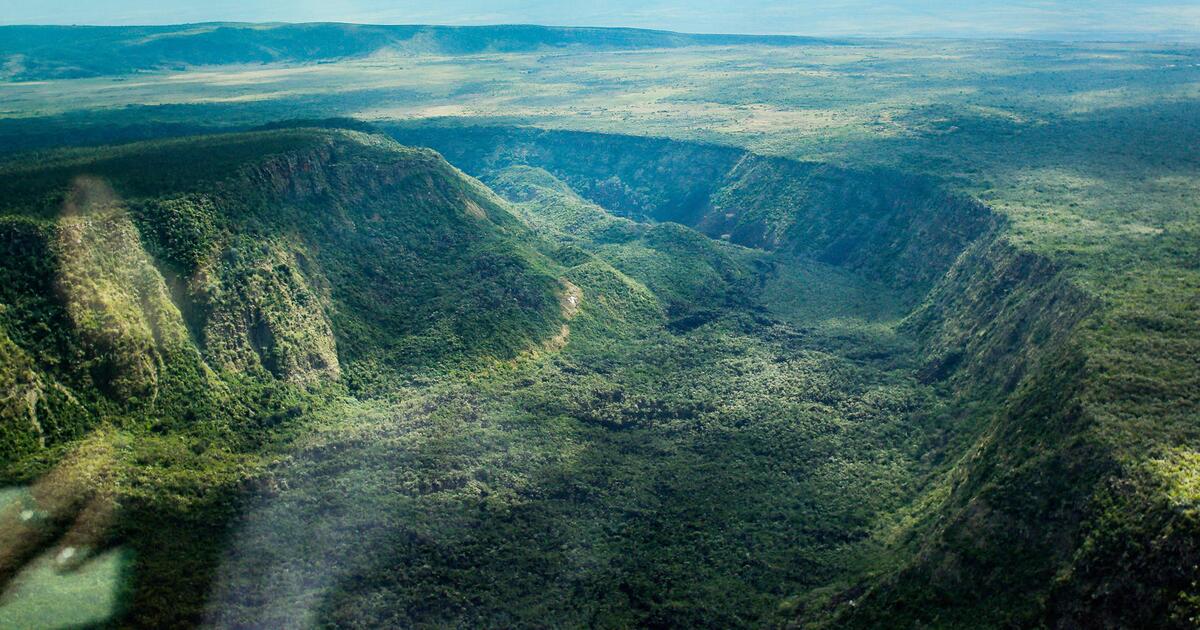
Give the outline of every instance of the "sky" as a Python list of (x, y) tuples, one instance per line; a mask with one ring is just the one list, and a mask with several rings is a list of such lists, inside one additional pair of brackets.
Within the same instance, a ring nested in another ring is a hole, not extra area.
[(332, 21), (365, 23), (470, 25), (512, 23), (576, 26), (623, 26), (696, 32), (831, 35), (902, 36), (988, 36), (1140, 38), (1167, 35), (1200, 39), (1200, 0), (980, 0), (973, 2), (950, 0), (845, 0), (817, 3), (803, 0), (682, 1), (674, 0), (273, 0), (0, 0), (0, 24), (169, 24), (210, 21)]

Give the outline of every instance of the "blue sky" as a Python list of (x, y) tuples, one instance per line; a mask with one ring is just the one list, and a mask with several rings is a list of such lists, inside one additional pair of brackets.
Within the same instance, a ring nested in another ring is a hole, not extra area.
[(683, 1), (673, 0), (420, 0), (208, 0), (203, 2), (175, 0), (0, 0), (0, 24), (161, 24), (206, 21), (344, 21), (348, 22), (466, 24), (529, 23), (568, 25), (627, 26), (701, 32), (781, 33), (822, 35), (1081, 36), (1097, 35), (1133, 37), (1165, 33), (1200, 38), (1200, 0), (1057, 0), (985, 0), (974, 2), (943, 0), (806, 2), (802, 0)]

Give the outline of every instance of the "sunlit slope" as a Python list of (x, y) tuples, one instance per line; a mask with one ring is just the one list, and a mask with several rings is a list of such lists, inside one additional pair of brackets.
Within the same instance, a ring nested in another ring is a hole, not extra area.
[(768, 265), (763, 252), (715, 240), (677, 223), (641, 223), (613, 215), (593, 202), (584, 199), (543, 169), (515, 166), (485, 177), (484, 181), (495, 191), (513, 203), (515, 209), (546, 237), (590, 252), (646, 286), (665, 307), (676, 326), (700, 325), (705, 317), (726, 308), (751, 308), (752, 298)]
[(11, 164), (3, 168), (2, 281), (4, 380), (17, 394), (5, 401), (3, 451), (5, 461), (79, 436), (103, 418), (130, 414), (169, 427), (214, 424), (213, 431), (238, 431), (229, 414), (255, 416), (260, 410), (229, 405), (230, 391), (251, 382), (304, 388), (342, 381), (363, 389), (397, 374), (439, 368), (480, 357), (506, 357), (556, 332), (562, 316), (558, 296), (562, 289), (551, 262), (524, 242), (529, 233), (496, 197), (428, 151), (403, 148), (382, 138), (341, 131), (292, 130), (199, 138), (51, 155), (33, 165)]

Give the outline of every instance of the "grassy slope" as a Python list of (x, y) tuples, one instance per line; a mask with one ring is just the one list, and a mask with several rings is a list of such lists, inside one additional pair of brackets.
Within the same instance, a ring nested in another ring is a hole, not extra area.
[[(582, 625), (606, 627), (661, 625), (729, 627), (777, 622), (781, 598), (842, 576), (873, 550), (868, 539), (878, 516), (903, 504), (917, 486), (923, 437), (938, 421), (938, 398), (915, 380), (902, 352), (875, 346), (872, 360), (839, 358), (823, 335), (790, 326), (747, 308), (758, 290), (753, 264), (768, 255), (703, 238), (681, 226), (641, 224), (614, 217), (542, 171), (513, 167), (490, 179), (538, 233), (574, 255), (565, 276), (582, 291), (581, 309), (569, 322), (569, 340), (563, 349), (422, 390), (411, 390), (401, 404), (361, 403), (330, 413), (308, 429), (290, 466), (277, 469), (279, 493), (264, 496), (241, 525), (213, 606), (220, 623), (292, 625), (307, 619), (349, 625)], [(820, 296), (831, 306), (841, 298), (833, 292)], [(825, 273), (819, 264), (807, 276)]]
[(127, 601), (139, 622), (150, 626), (196, 619), (228, 518), (235, 512), (242, 487), (271, 457), (275, 434), (347, 391), (367, 394), (408, 379), (510, 358), (558, 332), (561, 321), (559, 266), (528, 246), (529, 232), (496, 197), (428, 151), (403, 148), (385, 139), (351, 132), (299, 129), (150, 143), (103, 151), (68, 151), (44, 156), (34, 168), (18, 162), (4, 166), (4, 351), (3, 378), (18, 390), (5, 402), (3, 456), (7, 478), (31, 480), (56, 465), (34, 488), (46, 521), (2, 557), (4, 577), (69, 526), (89, 546), (120, 540), (133, 552)]
[(705, 311), (748, 306), (760, 272), (767, 266), (760, 253), (710, 239), (699, 233), (674, 223), (645, 224), (613, 216), (596, 204), (584, 199), (543, 169), (516, 166), (485, 178), (490, 187), (516, 204), (518, 211), (555, 240), (595, 253), (619, 270), (647, 286), (663, 304), (672, 319), (701, 323)]

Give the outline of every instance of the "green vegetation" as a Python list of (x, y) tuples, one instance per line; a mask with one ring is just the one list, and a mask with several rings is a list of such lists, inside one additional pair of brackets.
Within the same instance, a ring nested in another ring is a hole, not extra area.
[[(993, 627), (1193, 627), (1200, 616), (1196, 457), (1200, 444), (1200, 237), (1196, 49), (1186, 46), (1033, 42), (720, 42), (643, 40), (574, 45), (579, 32), (530, 51), (541, 30), (491, 51), (437, 48), (446, 55), (361, 55), (359, 48), (208, 61), (280, 62), (179, 72), (163, 67), (206, 62), (157, 53), (67, 81), (7, 82), (0, 129), (6, 152), (255, 127), (297, 115), (314, 120), (251, 131), (14, 155), (0, 166), (0, 444), (6, 482), (25, 483), (44, 518), (2, 530), (0, 580), (38, 569), (40, 554), (67, 539), (99, 559), (126, 558), (118, 614), (122, 623), (154, 627), (207, 620), (222, 625)], [(265, 36), (208, 25), (161, 39)], [(64, 76), (53, 58), (27, 76)], [(95, 75), (158, 68), (146, 77)]]
[[(376, 387), (449, 364), (462, 367), (511, 356), (557, 329), (561, 316), (552, 262), (520, 243), (526, 230), (491, 194), (427, 151), (407, 150), (381, 138), (346, 132), (287, 130), (132, 146), (121, 152), (67, 152), (48, 160), (36, 171), (17, 163), (6, 174), (9, 214), (5, 219), (5, 350), (4, 379), (10, 386), (4, 422), (4, 460), (13, 479), (32, 479), (95, 428), (101, 432), (87, 440), (103, 445), (74, 456), (90, 473), (47, 482), (47, 535), (68, 525), (86, 505), (120, 504), (117, 527), (134, 551), (132, 607), (141, 615), (195, 615), (171, 589), (193, 593), (193, 608), (203, 602), (204, 590), (169, 581), (156, 571), (205, 582), (221, 543), (204, 532), (227, 522), (240, 486), (273, 457), (263, 449), (277, 429), (332, 400), (339, 391)], [(36, 545), (5, 560), (5, 572), (14, 570)], [(149, 175), (128, 167), (138, 158), (156, 161)], [(156, 584), (145, 593), (140, 580)]]
[[(43, 309), (64, 321), (57, 340), (22, 335), (40, 326), (24, 320), (11, 323), (35, 380), (67, 393), (83, 418), (70, 435), (36, 434), (45, 447), (13, 442), (9, 477), (26, 480), (57, 464), (32, 490), (39, 540), (80, 539), (82, 550), (118, 543), (130, 559), (123, 618), (140, 626), (193, 621), (208, 613), (225, 623), (472, 624), (594, 621), (601, 625), (643, 625), (678, 620), (709, 626), (777, 621), (780, 598), (842, 577), (868, 553), (880, 517), (906, 504), (927, 467), (920, 456), (944, 415), (936, 392), (919, 382), (905, 343), (792, 326), (757, 305), (776, 275), (831, 279), (814, 296), (836, 312), (848, 285), (860, 296), (867, 286), (826, 264), (715, 241), (676, 223), (641, 223), (613, 216), (540, 168), (505, 167), (492, 181), (507, 203), (428, 153), (355, 132), (287, 129), (129, 146), (118, 153), (65, 152), (24, 179), (12, 224), (46, 236), (40, 258), (12, 257), (5, 267), (14, 276), (42, 264), (50, 286), (12, 294), (12, 300), (49, 300)], [(210, 192), (170, 170), (176, 149), (214, 162), (193, 170)], [(164, 163), (148, 180), (113, 165), (140, 151)], [(10, 417), (13, 432), (62, 415), (49, 405)], [(13, 571), (43, 547), (28, 543), (4, 565)], [(56, 363), (52, 340), (89, 360)], [(218, 598), (206, 604), (204, 584), (216, 584)], [(778, 317), (805, 321), (782, 303)], [(579, 575), (552, 577), (573, 562)], [(578, 592), (611, 593), (596, 602)]]
[[(1016, 245), (1006, 222), (983, 207), (937, 193), (925, 181), (873, 171), (854, 173), (767, 159), (757, 166), (753, 155), (662, 141), (539, 131), (423, 128), (398, 131), (399, 137), (436, 147), (483, 174), (506, 160), (526, 162), (563, 175), (598, 200), (622, 190), (627, 212), (686, 219), (708, 233), (831, 263), (874, 281), (899, 285), (909, 290), (889, 299), (894, 317), (904, 313), (903, 303), (917, 306), (898, 329), (858, 324), (847, 329), (825, 324), (824, 333), (843, 343), (840, 353), (862, 353), (864, 340), (886, 348), (895, 332), (910, 334), (921, 350), (920, 380), (944, 383), (956, 424), (937, 434), (925, 456), (943, 461), (927, 476), (919, 513), (900, 510), (896, 529), (880, 532), (890, 551), (874, 560), (880, 576), (844, 584), (830, 596), (819, 591), (795, 603), (804, 622), (874, 626), (897, 618), (913, 624), (1029, 624), (1063, 615), (1093, 623), (1114, 623), (1133, 614), (1182, 620), (1190, 616), (1168, 603), (1192, 587), (1186, 557), (1177, 571), (1112, 583), (1098, 571), (1081, 580), (1074, 563), (1098, 561), (1076, 555), (1071, 538), (1108, 529), (1086, 516), (1110, 501), (1106, 487), (1127, 475), (1139, 477), (1147, 455), (1192, 431), (1190, 351), (1194, 337), (1172, 311), (1142, 315), (1144, 324), (1173, 336), (1165, 362), (1176, 366), (1132, 385), (1126, 379), (1146, 367), (1103, 367), (1115, 344), (1105, 338), (1106, 301), (1081, 282), (1090, 268), (1070, 267)], [(1164, 539), (1138, 544), (1189, 548), (1196, 531), (1144, 492), (1133, 495), (1148, 503), (1129, 513), (1155, 512), (1159, 530), (1119, 526)], [(1077, 586), (1089, 579), (1103, 581), (1086, 588), (1132, 589), (1130, 594), (1113, 594), (1111, 607), (1049, 608), (1047, 591), (1059, 580)], [(1125, 431), (1126, 413), (1155, 423), (1154, 430), (1112, 442)], [(768, 276), (766, 302), (780, 309), (779, 285), (796, 271)], [(1143, 600), (1138, 613), (1122, 612), (1121, 598), (1147, 597), (1140, 585), (1153, 585), (1154, 603)], [(846, 273), (807, 267), (819, 286)], [(1000, 529), (999, 523), (1039, 523), (1025, 536)], [(708, 172), (697, 188), (678, 185), (696, 172)], [(925, 278), (939, 278), (924, 297), (915, 297)], [(597, 181), (597, 163), (611, 169), (613, 176)], [(985, 586), (964, 577), (965, 570), (982, 573)], [(767, 167), (748, 187), (746, 172)], [(685, 207), (669, 190), (688, 190)], [(1138, 400), (1157, 408), (1137, 411)]]
[(890, 356), (855, 362), (826, 351), (823, 339), (745, 309), (756, 289), (752, 263), (767, 256), (706, 239), (680, 225), (645, 225), (613, 217), (540, 170), (513, 167), (498, 174), (497, 189), (519, 200), (514, 209), (548, 239), (577, 247), (565, 276), (582, 291), (582, 308), (570, 321), (570, 341), (561, 351), (409, 394), (400, 404), (360, 403), (330, 410), (305, 429), (293, 461), (274, 483), (285, 490), (251, 511), (214, 605), (221, 624), (295, 625), (314, 618), (335, 625), (447, 625), (730, 626), (776, 622), (780, 598), (844, 574), (883, 512), (897, 508), (913, 493), (925, 431), (939, 421), (937, 396)]
[(531, 25), (507, 25), (466, 27), (411, 25), (374, 25), (333, 23), (279, 24), (207, 23), (177, 26), (94, 27), (0, 26), (0, 80), (28, 81), (128, 74), (155, 70), (231, 64), (259, 64), (273, 62), (312, 63), (367, 57), (377, 54), (476, 55), (482, 53), (573, 49), (628, 50), (670, 48), (700, 45), (759, 44), (781, 46), (836, 42), (814, 38), (779, 36), (732, 35), (701, 35), (626, 28), (560, 28)]

